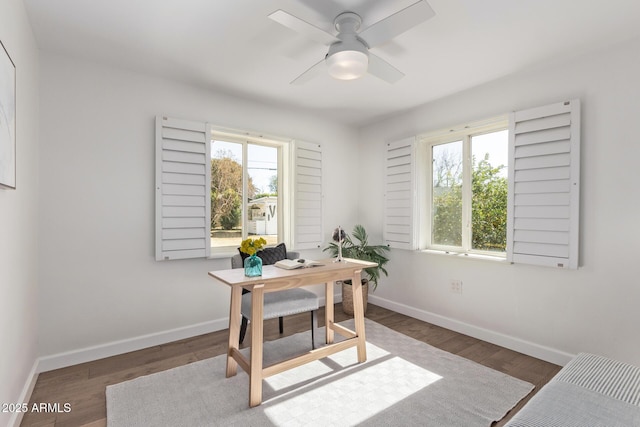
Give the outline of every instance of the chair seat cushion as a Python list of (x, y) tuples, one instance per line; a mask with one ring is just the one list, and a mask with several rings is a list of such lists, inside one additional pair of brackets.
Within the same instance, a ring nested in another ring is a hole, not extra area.
[[(317, 295), (310, 291), (300, 288), (295, 288), (282, 291), (264, 293), (264, 300), (263, 318), (268, 319), (295, 314), (308, 311), (317, 310), (319, 306), (319, 301)], [(252, 294), (249, 293), (242, 296), (241, 312), (244, 317), (251, 320)]]

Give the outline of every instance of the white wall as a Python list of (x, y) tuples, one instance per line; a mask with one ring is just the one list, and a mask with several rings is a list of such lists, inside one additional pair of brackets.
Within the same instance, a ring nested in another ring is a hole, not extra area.
[[(357, 185), (345, 186), (345, 182), (357, 182), (357, 171), (349, 160), (357, 157), (357, 133), (352, 129), (316, 118), (312, 115), (231, 97), (175, 82), (45, 52), (41, 57), (41, 174), (44, 184), (41, 195), (40, 238), (40, 355), (49, 356), (206, 322), (206, 327), (227, 327), (223, 320), (228, 316), (229, 290), (206, 275), (207, 271), (230, 267), (230, 259), (154, 262), (154, 116), (160, 114), (178, 118), (207, 121), (220, 125), (322, 143), (324, 160), (332, 167), (325, 170), (325, 226), (327, 239), (337, 223), (354, 224), (357, 211)], [(318, 251), (310, 251), (304, 256), (320, 256)]]
[[(582, 266), (577, 272), (456, 258), (416, 252), (392, 251), (389, 278), (383, 280), (373, 298), (379, 303), (557, 361), (580, 351), (592, 351), (640, 364), (640, 341), (637, 336), (640, 267), (633, 251), (640, 235), (635, 220), (640, 201), (634, 186), (640, 173), (635, 166), (640, 150), (633, 124), (640, 112), (640, 42), (636, 41), (604, 53), (528, 71), (445, 99), (362, 129), (359, 135), (350, 128), (328, 122), (301, 111), (278, 108), (175, 82), (49, 53), (40, 56), (40, 176), (39, 246), (25, 228), (34, 212), (35, 195), (15, 215), (24, 230), (4, 252), (20, 245), (22, 258), (30, 255), (28, 266), (39, 256), (40, 355), (52, 356), (189, 326), (223, 327), (228, 310), (228, 290), (207, 277), (206, 271), (228, 267), (228, 259), (154, 262), (154, 117), (157, 113), (322, 143), (327, 166), (325, 177), (325, 234), (339, 224), (350, 230), (356, 221), (365, 224), (374, 241), (381, 241), (384, 142), (398, 138), (507, 112), (577, 97), (583, 102)], [(34, 290), (22, 285), (30, 283), (35, 269), (26, 270), (27, 261), (8, 263), (10, 281), (18, 282), (18, 300), (30, 302)], [(18, 170), (30, 173), (18, 182), (35, 182), (38, 171), (23, 158)], [(447, 288), (451, 279), (463, 280), (463, 295), (452, 295)], [(24, 315), (27, 329), (34, 327), (33, 312)], [(6, 201), (0, 194), (0, 204), (17, 205), (18, 201)], [(321, 256), (317, 250), (303, 256)], [(38, 255), (27, 252), (37, 246)]]
[[(38, 178), (37, 134), (38, 126), (38, 50), (21, 0), (9, 0), (0, 3), (0, 38), (16, 66), (17, 74), (16, 90), (17, 102), (16, 122), (17, 148), (17, 190), (0, 190), (0, 403), (22, 402), (27, 392), (24, 385), (29, 383), (37, 355), (37, 275), (38, 263), (37, 240)], [(15, 422), (15, 414), (0, 412), (0, 426)]]
[[(610, 356), (640, 365), (640, 342), (638, 328), (640, 324), (640, 263), (638, 259), (640, 196), (638, 185), (640, 181), (638, 130), (637, 126), (640, 108), (640, 39), (600, 53), (526, 71), (421, 107), (412, 111), (363, 128), (360, 135), (361, 175), (360, 219), (372, 230), (378, 230), (380, 240), (383, 215), (382, 192), (385, 142), (420, 133), (525, 108), (576, 98), (582, 101), (581, 269), (574, 271), (457, 258), (452, 256), (394, 250), (389, 269), (390, 277), (382, 282), (375, 294), (378, 302), (483, 338), (502, 343), (559, 362), (566, 360), (566, 355), (586, 351)], [(448, 290), (451, 279), (463, 280), (463, 295), (455, 295)]]

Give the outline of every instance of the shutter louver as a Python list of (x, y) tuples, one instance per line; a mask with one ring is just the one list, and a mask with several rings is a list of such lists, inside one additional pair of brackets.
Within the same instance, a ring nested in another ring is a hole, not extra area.
[(576, 269), (578, 265), (580, 166), (580, 104), (578, 99), (513, 113), (510, 117), (509, 132), (509, 185), (507, 259), (512, 262)]
[(387, 144), (385, 177), (386, 175), (385, 190), (384, 224), (383, 237), (386, 244), (393, 248), (412, 250), (416, 248), (415, 223), (415, 175), (414, 171), (415, 159), (415, 139), (413, 137)]
[(210, 147), (206, 124), (163, 117), (156, 117), (156, 260), (167, 260), (208, 257), (210, 253), (210, 167)]
[(322, 211), (322, 153), (320, 145), (299, 141), (295, 141), (295, 147), (294, 192), (295, 196), (293, 201), (294, 211), (294, 249), (305, 249), (318, 248), (323, 244)]

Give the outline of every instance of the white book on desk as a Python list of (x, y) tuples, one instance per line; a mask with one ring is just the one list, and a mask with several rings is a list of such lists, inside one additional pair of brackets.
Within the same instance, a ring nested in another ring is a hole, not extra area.
[(289, 270), (301, 268), (305, 268), (319, 266), (324, 265), (320, 262), (306, 259), (292, 259), (294, 260), (286, 259), (278, 261), (274, 264), (277, 267)]

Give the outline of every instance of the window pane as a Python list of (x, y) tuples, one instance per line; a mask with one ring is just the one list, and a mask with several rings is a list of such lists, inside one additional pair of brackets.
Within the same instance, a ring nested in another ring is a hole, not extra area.
[(432, 149), (433, 169), (432, 184), (433, 188), (432, 195), (432, 242), (437, 245), (462, 246), (462, 183), (463, 167), (462, 162), (463, 158), (462, 141), (455, 141), (450, 143), (435, 145)]
[(223, 141), (212, 141), (211, 178), (211, 247), (239, 246), (242, 239), (242, 154), (242, 144)]
[(278, 148), (252, 144), (248, 144), (248, 159), (247, 166), (249, 179), (247, 201), (247, 229), (249, 237), (264, 237), (269, 245), (278, 243), (278, 218), (277, 214), (278, 194)]
[(476, 136), (471, 138), (472, 150), (472, 249), (505, 252), (506, 246), (507, 197), (508, 131), (504, 130)]

